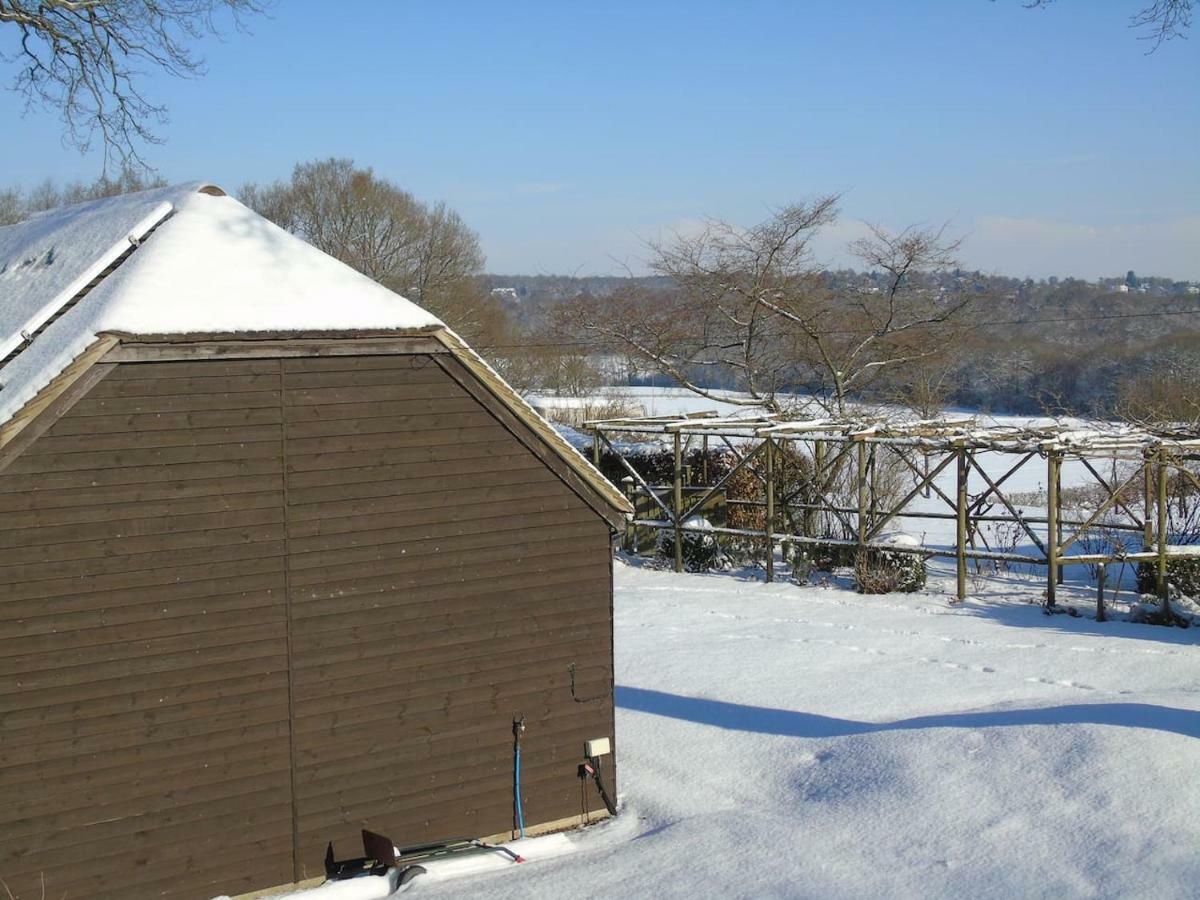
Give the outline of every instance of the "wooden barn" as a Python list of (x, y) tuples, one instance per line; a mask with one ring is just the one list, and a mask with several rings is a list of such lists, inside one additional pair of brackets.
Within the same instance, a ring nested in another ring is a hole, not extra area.
[[(568, 827), (605, 813), (596, 791), (579, 776), (585, 741), (614, 737), (611, 536), (629, 511), (623, 498), (459, 339), (431, 315), (259, 217), (212, 185), (187, 185), (81, 204), (0, 229), (0, 876), (15, 897), (83, 898), (232, 895), (321, 876), (327, 841), (346, 856), (361, 852), (361, 827), (405, 844), (456, 837), (511, 836), (514, 828), (514, 722), (523, 719), (521, 797), (527, 831)], [(612, 757), (603, 760), (614, 793)]]

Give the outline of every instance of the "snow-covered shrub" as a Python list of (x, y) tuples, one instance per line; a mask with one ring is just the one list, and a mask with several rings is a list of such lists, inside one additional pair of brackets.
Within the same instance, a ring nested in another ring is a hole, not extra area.
[[(854, 563), (854, 576), (856, 588), (860, 593), (875, 594), (898, 592), (915, 592), (925, 587), (927, 577), (925, 555), (918, 553), (875, 547), (871, 547), (855, 554)], [(917, 547), (919, 543), (916, 538), (905, 534), (884, 535), (880, 541), (900, 547)]]
[[(682, 552), (684, 568), (689, 572), (710, 572), (729, 568), (730, 561), (718, 542), (716, 536), (712, 531), (713, 526), (703, 517), (696, 516), (685, 520), (682, 536)], [(675, 533), (673, 528), (659, 531), (656, 543), (656, 559), (673, 566)]]
[[(1167, 580), (1169, 585), (1182, 596), (1192, 598), (1200, 598), (1200, 545), (1181, 547), (1170, 547), (1169, 552), (1186, 554), (1181, 557), (1169, 558), (1167, 564)], [(1142, 594), (1153, 594), (1157, 592), (1157, 561), (1139, 561), (1137, 568), (1137, 587)]]

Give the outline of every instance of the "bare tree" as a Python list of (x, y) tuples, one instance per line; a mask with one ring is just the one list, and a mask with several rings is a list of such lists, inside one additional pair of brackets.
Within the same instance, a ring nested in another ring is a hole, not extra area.
[(35, 213), (60, 206), (165, 186), (166, 182), (161, 178), (130, 167), (125, 167), (118, 176), (113, 178), (103, 175), (94, 182), (74, 182), (61, 186), (50, 180), (45, 180), (27, 192), (17, 187), (0, 189), (0, 226), (22, 221)]
[(717, 399), (710, 385), (731, 374), (745, 397), (721, 400), (782, 412), (796, 403), (795, 390), (805, 388), (825, 411), (843, 413), (849, 401), (872, 388), (885, 373), (934, 356), (945, 348), (947, 325), (967, 308), (969, 295), (947, 296), (921, 286), (920, 275), (951, 266), (959, 242), (946, 239), (942, 229), (909, 228), (895, 235), (873, 226), (869, 237), (854, 243), (850, 250), (877, 273), (870, 283), (834, 287), (812, 258), (811, 243), (822, 227), (836, 220), (836, 195), (785, 206), (767, 220), (746, 230), (712, 220), (697, 235), (676, 235), (671, 242), (651, 245), (651, 269), (671, 279), (676, 289), (654, 296), (631, 292), (605, 299), (583, 298), (568, 308), (563, 317), (606, 345), (631, 352), (693, 392)]
[[(1130, 27), (1144, 31), (1140, 38), (1151, 42), (1150, 53), (1166, 42), (1178, 37), (1185, 38), (1192, 22), (1193, 0), (1154, 0), (1130, 15), (1129, 19)], [(1028, 0), (1023, 4), (1028, 8), (1046, 8), (1057, 0)]]
[(504, 309), (490, 300), (477, 277), (485, 264), (478, 237), (455, 212), (443, 204), (427, 205), (392, 183), (347, 159), (329, 159), (296, 165), (290, 180), (263, 186), (248, 184), (240, 192), (241, 199), (250, 207), (329, 254), (435, 313), (471, 341), (497, 339), (504, 331)]
[(148, 99), (139, 86), (142, 65), (175, 76), (193, 76), (203, 71), (202, 61), (188, 48), (189, 41), (217, 31), (217, 13), (228, 12), (239, 27), (246, 15), (263, 10), (263, 0), (0, 0), (0, 22), (12, 26), (19, 34), (15, 50), (0, 57), (18, 68), (13, 87), (24, 95), (28, 108), (39, 107), (59, 110), (65, 129), (65, 139), (83, 152), (89, 149), (98, 133), (103, 147), (106, 173), (111, 163), (144, 166), (137, 145), (160, 142), (153, 129), (165, 121), (166, 109)]

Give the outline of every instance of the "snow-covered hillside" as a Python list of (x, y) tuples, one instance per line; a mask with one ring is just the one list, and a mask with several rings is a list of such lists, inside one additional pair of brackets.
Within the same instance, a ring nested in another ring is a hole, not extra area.
[(1032, 585), (953, 608), (941, 577), (923, 594), (866, 597), (837, 586), (767, 585), (727, 575), (677, 575), (618, 563), (616, 574), (617, 739), (622, 817), (573, 837), (574, 854), (449, 883), (413, 883), (413, 896), (513, 898), (612, 897), (1195, 897), (1200, 880), (1200, 632), (1041, 614)]

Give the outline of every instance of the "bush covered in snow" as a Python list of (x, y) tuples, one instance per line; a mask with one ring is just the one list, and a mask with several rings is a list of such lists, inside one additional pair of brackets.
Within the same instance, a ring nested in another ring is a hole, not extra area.
[(925, 587), (927, 576), (925, 556), (919, 553), (909, 552), (898, 548), (919, 546), (919, 542), (910, 535), (896, 534), (881, 538), (882, 542), (895, 545), (897, 549), (873, 547), (854, 553), (854, 579), (856, 588), (860, 593), (875, 594), (898, 592), (915, 592)]
[[(1169, 559), (1167, 565), (1167, 580), (1169, 585), (1182, 596), (1192, 598), (1200, 598), (1200, 545), (1196, 546), (1178, 547), (1168, 548), (1173, 552), (1184, 552), (1186, 556)], [(1157, 561), (1144, 561), (1137, 564), (1137, 586), (1140, 593), (1154, 595), (1157, 591)]]
[[(718, 542), (711, 525), (706, 519), (698, 516), (685, 520), (682, 541), (682, 552), (684, 568), (689, 572), (710, 572), (729, 568), (730, 560)], [(659, 531), (655, 546), (657, 559), (670, 565), (674, 565), (674, 528)]]

